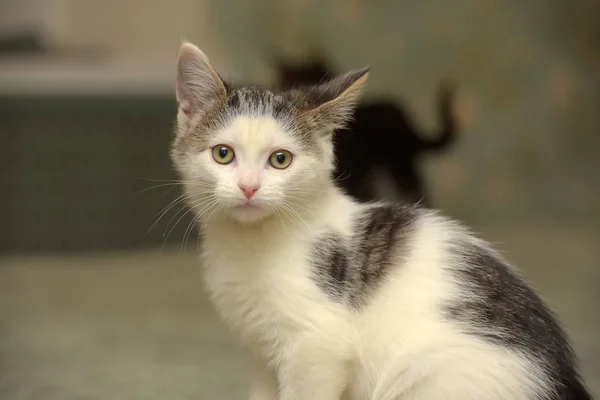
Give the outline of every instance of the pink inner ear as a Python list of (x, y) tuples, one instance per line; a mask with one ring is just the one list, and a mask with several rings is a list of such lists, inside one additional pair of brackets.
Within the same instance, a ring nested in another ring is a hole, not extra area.
[(183, 113), (187, 116), (189, 117), (190, 115), (190, 108), (188, 103), (186, 101), (185, 103), (181, 103), (180, 108)]
[(176, 99), (182, 112), (187, 116), (191, 115), (190, 114), (190, 104), (188, 100), (184, 98), (183, 94), (181, 93), (181, 89), (179, 83), (177, 85), (176, 95)]

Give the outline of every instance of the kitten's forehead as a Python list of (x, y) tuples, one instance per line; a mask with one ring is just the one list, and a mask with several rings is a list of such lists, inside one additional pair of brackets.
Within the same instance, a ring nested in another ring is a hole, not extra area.
[(260, 154), (265, 151), (273, 151), (279, 148), (284, 148), (290, 150), (300, 145), (295, 138), (284, 131), (281, 124), (276, 119), (269, 115), (257, 115), (241, 114), (232, 119), (230, 124), (217, 135), (214, 141), (222, 141), (239, 146), (239, 150), (248, 156)]
[(205, 150), (210, 146), (215, 136), (227, 132), (234, 132), (238, 135), (244, 135), (247, 140), (249, 132), (253, 132), (251, 136), (256, 140), (263, 141), (268, 137), (274, 139), (273, 135), (276, 131), (280, 135), (285, 135), (287, 140), (296, 143), (305, 150), (314, 153), (321, 153), (315, 135), (310, 134), (310, 127), (296, 105), (298, 99), (289, 93), (277, 93), (258, 86), (247, 86), (235, 87), (227, 86), (227, 96), (224, 101), (214, 104), (212, 108), (208, 109), (197, 119), (191, 129), (175, 142), (175, 152), (182, 155), (188, 152), (197, 152)]
[(227, 99), (226, 112), (230, 121), (236, 121), (238, 133), (248, 136), (249, 132), (254, 131), (252, 138), (256, 144), (269, 140), (276, 140), (275, 132), (279, 135), (278, 140), (289, 143), (294, 142), (308, 151), (318, 151), (315, 138), (306, 128), (304, 119), (300, 111), (295, 105), (295, 99), (287, 93), (277, 93), (260, 86), (244, 86), (228, 90), (229, 94)]

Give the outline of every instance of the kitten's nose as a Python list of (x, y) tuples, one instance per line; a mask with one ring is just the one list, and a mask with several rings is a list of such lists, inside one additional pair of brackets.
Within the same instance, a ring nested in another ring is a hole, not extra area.
[(259, 190), (260, 186), (254, 186), (238, 184), (238, 186), (242, 191), (247, 199), (249, 199)]

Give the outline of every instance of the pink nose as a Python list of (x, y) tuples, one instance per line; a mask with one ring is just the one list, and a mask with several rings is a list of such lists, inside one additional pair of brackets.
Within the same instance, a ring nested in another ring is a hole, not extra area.
[(249, 186), (238, 184), (238, 186), (242, 191), (247, 199), (249, 199), (259, 190), (260, 186)]

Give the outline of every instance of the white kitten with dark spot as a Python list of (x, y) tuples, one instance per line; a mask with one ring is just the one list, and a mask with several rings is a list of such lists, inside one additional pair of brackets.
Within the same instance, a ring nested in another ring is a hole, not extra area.
[(238, 87), (225, 83), (199, 49), (187, 42), (181, 46), (177, 77), (178, 127), (172, 150), (173, 160), (184, 181), (189, 206), (195, 211), (203, 235), (202, 252), (203, 275), (210, 298), (225, 321), (236, 331), (255, 362), (255, 379), (250, 391), (251, 400), (416, 399), (590, 399), (577, 372), (573, 353), (555, 318), (539, 298), (508, 265), (483, 242), (475, 238), (457, 224), (428, 210), (385, 204), (358, 204), (336, 187), (331, 177), (333, 168), (332, 133), (348, 120), (368, 76), (367, 70), (356, 71), (309, 89), (277, 93), (258, 87)]

